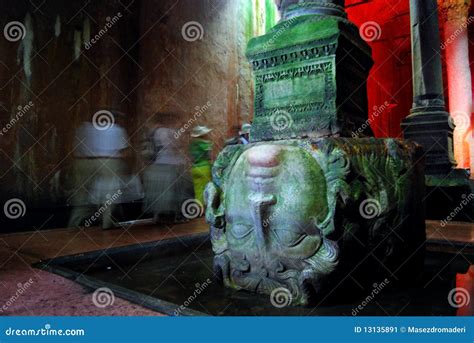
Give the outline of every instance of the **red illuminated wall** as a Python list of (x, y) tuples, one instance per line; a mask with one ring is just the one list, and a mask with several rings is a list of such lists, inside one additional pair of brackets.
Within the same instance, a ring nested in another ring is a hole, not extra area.
[[(361, 36), (368, 42), (372, 49), (372, 55), (375, 63), (368, 80), (369, 114), (370, 122), (376, 137), (401, 137), (400, 121), (409, 114), (412, 104), (412, 85), (409, 0), (396, 1), (386, 0), (346, 0), (346, 6), (349, 17), (361, 30)], [(468, 168), (470, 163), (472, 168), (474, 161), (470, 161), (474, 153), (473, 125), (474, 117), (471, 113), (471, 128), (467, 130), (462, 138), (457, 138), (455, 145), (456, 159), (460, 168)], [(446, 61), (453, 59), (445, 55), (449, 49), (442, 50), (444, 92), (447, 111), (449, 107), (449, 101), (448, 80), (446, 72)], [(468, 26), (469, 39), (470, 65), (474, 56), (473, 25)], [(444, 41), (443, 30), (444, 23), (442, 18), (440, 28), (440, 40)], [(472, 5), (470, 15), (474, 15), (474, 5)], [(469, 148), (472, 150), (469, 157)], [(461, 152), (459, 144), (463, 147)], [(366, 33), (364, 27), (368, 28)]]
[(412, 105), (411, 56), (410, 29), (408, 1), (389, 1), (377, 0), (373, 1), (355, 0), (348, 0), (346, 4), (349, 19), (355, 23), (359, 28), (366, 28), (366, 33), (361, 34), (371, 46), (374, 61), (374, 65), (370, 74), (368, 82), (369, 117), (373, 131), (377, 137), (399, 137), (401, 134), (400, 121), (408, 115)]
[[(369, 119), (376, 137), (401, 137), (400, 121), (408, 115), (412, 105), (411, 54), (409, 4), (407, 0), (392, 1), (386, 0), (346, 0), (346, 6), (349, 17), (361, 30), (361, 36), (371, 45), (374, 62), (374, 66), (369, 76), (368, 85)], [(468, 168), (471, 161), (471, 169), (474, 162), (469, 160), (474, 157), (474, 143), (472, 125), (471, 129), (466, 131), (467, 136), (462, 138), (462, 143), (458, 139), (455, 143), (456, 156), (458, 167)], [(444, 92), (447, 111), (449, 107), (449, 101), (448, 80), (446, 72), (446, 61), (450, 60), (450, 56), (446, 56), (446, 51), (442, 49)], [(473, 25), (471, 24), (468, 29), (469, 35), (469, 47), (471, 66), (474, 49)], [(443, 41), (443, 19), (440, 26), (441, 41)], [(463, 144), (463, 154), (459, 150), (459, 144)], [(471, 142), (471, 158), (469, 154), (469, 142)], [(470, 15), (474, 14), (472, 7)]]

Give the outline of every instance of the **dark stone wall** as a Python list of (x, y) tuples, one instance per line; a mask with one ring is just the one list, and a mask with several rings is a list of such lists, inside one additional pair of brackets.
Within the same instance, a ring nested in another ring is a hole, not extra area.
[[(245, 55), (247, 41), (251, 34), (248, 30), (247, 21), (251, 19), (247, 10), (251, 2), (204, 0), (164, 0), (160, 1), (143, 1), (141, 7), (140, 33), (142, 37), (140, 43), (140, 78), (139, 99), (137, 110), (141, 125), (145, 124), (154, 112), (169, 112), (173, 114), (173, 119), (162, 123), (175, 128), (184, 128), (186, 123), (206, 125), (214, 129), (212, 134), (215, 142), (215, 152), (219, 151), (225, 139), (237, 133), (242, 121), (248, 121), (253, 111), (251, 70)], [(186, 40), (182, 32), (185, 27), (193, 28), (200, 39), (195, 40), (191, 36)], [(189, 131), (179, 138), (185, 147)], [(209, 107), (202, 115), (195, 115), (203, 107)]]
[[(90, 118), (98, 110), (115, 109), (127, 114), (124, 123), (132, 142), (133, 152), (130, 167), (138, 172), (143, 167), (139, 154), (140, 141), (153, 113), (160, 113), (157, 117), (160, 125), (177, 128), (187, 128), (198, 124), (213, 127), (214, 153), (220, 150), (225, 139), (236, 134), (242, 122), (250, 120), (253, 111), (251, 71), (245, 56), (246, 43), (250, 37), (258, 32), (254, 18), (265, 14), (256, 14), (252, 1), (215, 0), (99, 0), (93, 1), (29, 0), (0, 0), (0, 29), (14, 21), (22, 22), (26, 29), (25, 39), (11, 42), (0, 34), (0, 129), (9, 128), (0, 135), (0, 205), (13, 198), (21, 199), (26, 205), (26, 215), (16, 220), (5, 218), (0, 210), (0, 231), (18, 228), (65, 225), (68, 214), (68, 180), (72, 158), (74, 132), (79, 123)], [(191, 42), (183, 38), (183, 27), (189, 22), (198, 22), (202, 28), (202, 38)], [(186, 152), (190, 128), (178, 138)], [(23, 111), (28, 104), (29, 109), (19, 116), (19, 105)], [(171, 113), (171, 117), (165, 120), (161, 113)], [(95, 43), (88, 40), (98, 34), (99, 38)], [(113, 23), (105, 32), (101, 32), (108, 24)]]
[[(2, 29), (13, 21), (22, 22), (25, 28), (25, 39), (11, 42), (3, 34), (0, 39), (0, 126), (9, 130), (2, 132), (0, 144), (0, 186), (2, 203), (9, 198), (21, 198), (29, 209), (64, 205), (64, 181), (71, 158), (73, 133), (79, 123), (89, 118), (96, 111), (103, 108), (115, 108), (127, 113), (134, 109), (136, 103), (132, 88), (136, 78), (132, 58), (139, 51), (131, 45), (138, 32), (137, 5), (132, 3), (128, 11), (120, 2), (109, 0), (93, 1), (71, 1), (49, 0), (45, 2), (11, 1), (1, 0), (0, 5), (0, 25)], [(98, 33), (119, 12), (122, 16), (100, 39), (97, 43), (86, 49), (88, 25), (91, 37)], [(29, 104), (33, 105), (23, 114), (18, 117), (19, 105), (23, 108)], [(131, 48), (129, 54), (123, 58), (123, 52)]]

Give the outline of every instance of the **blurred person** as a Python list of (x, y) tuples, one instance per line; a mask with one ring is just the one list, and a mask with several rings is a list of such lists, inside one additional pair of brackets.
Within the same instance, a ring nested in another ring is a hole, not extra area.
[(113, 212), (122, 195), (122, 177), (127, 173), (127, 166), (125, 162), (129, 146), (128, 136), (125, 130), (118, 122), (119, 118), (124, 115), (119, 112), (103, 111), (107, 117), (108, 123), (105, 127), (95, 117), (92, 122), (83, 122), (76, 130), (74, 145), (74, 159), (72, 170), (73, 194), (71, 198), (73, 207), (68, 226), (75, 227), (82, 225), (87, 227), (97, 225), (100, 219), (103, 229), (110, 229), (117, 225), (113, 218)]
[(211, 181), (211, 159), (212, 143), (208, 135), (213, 130), (205, 126), (197, 126), (192, 129), (191, 135), (192, 139), (190, 145), (190, 152), (193, 164), (192, 167), (192, 174), (194, 187), (195, 199), (199, 201), (202, 205), (204, 204), (203, 195), (207, 183)]
[(239, 139), (240, 143), (245, 145), (249, 144), (249, 139), (251, 127), (251, 124), (247, 123), (245, 123), (241, 126), (241, 130), (239, 132)]
[[(181, 211), (181, 207), (188, 196), (186, 191), (188, 187), (186, 186), (189, 181), (186, 170), (186, 161), (185, 157), (180, 150), (178, 142), (175, 137), (175, 129), (170, 128), (160, 127), (157, 122), (158, 117), (154, 119), (150, 128), (149, 133), (148, 143), (145, 148), (145, 154), (148, 160), (148, 165), (145, 169), (143, 175), (145, 192), (144, 207), (144, 213), (153, 213), (155, 222), (178, 222), (184, 220)], [(161, 121), (167, 121), (166, 116), (161, 115)], [(172, 120), (168, 117), (168, 121)]]
[(226, 139), (225, 145), (236, 145), (241, 144), (245, 145), (249, 144), (249, 137), (251, 128), (251, 124), (248, 123), (243, 123), (239, 132), (239, 136), (236, 136), (227, 140)]

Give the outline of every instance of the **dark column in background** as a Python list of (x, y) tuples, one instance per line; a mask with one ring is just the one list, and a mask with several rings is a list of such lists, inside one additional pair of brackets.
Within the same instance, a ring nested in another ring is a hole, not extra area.
[(409, 116), (402, 123), (404, 138), (416, 141), (425, 148), (426, 174), (431, 175), (446, 175), (450, 173), (455, 165), (453, 150), (453, 123), (445, 109), (440, 51), (438, 15), (436, 0), (410, 0), (412, 55), (413, 81), (413, 106)]

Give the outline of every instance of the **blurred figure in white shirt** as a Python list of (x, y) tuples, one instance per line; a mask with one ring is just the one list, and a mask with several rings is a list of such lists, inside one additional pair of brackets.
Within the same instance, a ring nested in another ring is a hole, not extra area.
[(116, 225), (112, 215), (116, 204), (120, 202), (122, 178), (127, 172), (127, 167), (124, 158), (129, 145), (128, 136), (124, 128), (117, 123), (120, 113), (114, 112), (109, 126), (103, 127), (94, 122), (84, 122), (77, 128), (75, 137), (74, 146), (73, 180), (74, 188), (71, 202), (74, 207), (69, 222), (69, 227), (77, 227), (82, 225), (88, 226), (97, 226), (101, 221), (102, 229), (110, 229)]
[(167, 123), (173, 120), (170, 114), (155, 114), (149, 133), (148, 164), (144, 171), (143, 176), (145, 194), (144, 205), (144, 212), (153, 213), (155, 222), (163, 222), (172, 223), (181, 221), (184, 219), (181, 212), (182, 203), (189, 197), (190, 177), (186, 167), (187, 161), (185, 155), (181, 152), (179, 142), (175, 137), (175, 129), (163, 127), (159, 127), (158, 121), (162, 123)]

